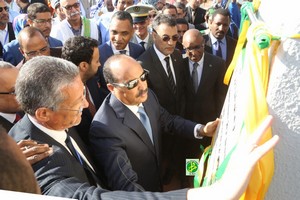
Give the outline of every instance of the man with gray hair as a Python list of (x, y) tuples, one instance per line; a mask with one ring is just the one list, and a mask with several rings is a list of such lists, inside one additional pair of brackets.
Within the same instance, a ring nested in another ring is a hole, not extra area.
[(262, 126), (253, 139), (245, 145), (241, 146), (241, 153), (235, 154), (233, 162), (229, 162), (227, 169), (221, 180), (213, 186), (209, 187), (193, 189), (186, 189), (164, 193), (136, 192), (121, 192), (123, 191), (110, 192), (98, 186), (101, 183), (94, 176), (94, 169), (88, 157), (88, 153), (84, 151), (84, 146), (80, 143), (82, 142), (72, 130), (72, 126), (80, 123), (82, 109), (88, 106), (85, 96), (84, 87), (80, 77), (78, 67), (71, 62), (58, 58), (41, 56), (28, 61), (21, 69), (16, 84), (16, 97), (26, 114), (11, 130), (9, 134), (17, 141), (27, 138), (33, 139), (43, 143), (47, 143), (53, 147), (53, 154), (32, 166), (41, 189), (42, 194), (47, 195), (64, 197), (82, 200), (135, 199), (197, 199), (202, 196), (209, 196), (213, 199), (219, 199), (223, 197), (228, 197), (228, 199), (236, 199), (242, 194), (246, 187), (249, 180), (249, 176), (256, 162), (269, 150), (275, 145), (278, 140), (276, 137), (265, 144), (260, 146), (257, 145), (263, 133), (270, 124), (270, 120)]

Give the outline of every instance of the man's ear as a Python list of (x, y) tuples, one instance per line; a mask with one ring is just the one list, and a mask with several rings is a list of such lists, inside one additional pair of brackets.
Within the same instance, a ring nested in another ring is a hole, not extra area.
[(49, 121), (51, 114), (52, 111), (49, 108), (41, 107), (42, 108), (38, 108), (35, 112), (35, 117), (38, 121), (42, 122), (46, 122)]
[(110, 92), (113, 92), (114, 88), (114, 87), (111, 83), (107, 83), (107, 87)]
[(79, 63), (79, 70), (82, 72), (86, 72), (88, 70), (89, 66), (89, 64), (87, 62), (83, 61)]

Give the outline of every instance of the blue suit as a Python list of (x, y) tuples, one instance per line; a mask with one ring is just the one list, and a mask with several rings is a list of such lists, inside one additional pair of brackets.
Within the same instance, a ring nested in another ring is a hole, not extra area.
[[(23, 57), (19, 49), (20, 46), (18, 40), (16, 39), (12, 41), (4, 46), (4, 49), (3, 60), (8, 62), (15, 66), (19, 64), (22, 61)], [(62, 47), (63, 45), (61, 41), (57, 39), (52, 37), (48, 37), (48, 42), (50, 47)]]
[[(105, 66), (104, 65), (105, 61), (114, 54), (112, 49), (110, 41), (107, 42), (99, 46), (100, 58), (100, 60), (101, 66)], [(129, 54), (131, 58), (137, 59), (144, 51), (144, 50), (140, 45), (130, 42), (128, 43), (129, 47)], [(103, 68), (102, 67), (98, 70), (98, 71), (100, 78), (100, 85), (108, 91), (105, 80), (104, 79), (103, 72)]]

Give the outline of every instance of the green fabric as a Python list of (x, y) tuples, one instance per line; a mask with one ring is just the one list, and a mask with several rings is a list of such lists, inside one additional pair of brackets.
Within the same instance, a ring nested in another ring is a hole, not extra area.
[(87, 37), (91, 37), (91, 29), (90, 20), (84, 17), (82, 18), (84, 30), (84, 35), (83, 36)]

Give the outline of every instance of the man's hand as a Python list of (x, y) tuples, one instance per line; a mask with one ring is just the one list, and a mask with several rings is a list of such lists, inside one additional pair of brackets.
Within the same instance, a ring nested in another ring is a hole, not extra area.
[(17, 143), (17, 144), (31, 165), (32, 165), (45, 158), (49, 156), (53, 151), (53, 149), (47, 144), (39, 144), (35, 141), (31, 140), (22, 140)]
[(200, 134), (201, 136), (212, 137), (215, 133), (217, 127), (220, 121), (220, 119), (218, 118), (214, 121), (209, 122), (204, 126), (205, 125), (201, 126), (200, 130)]

